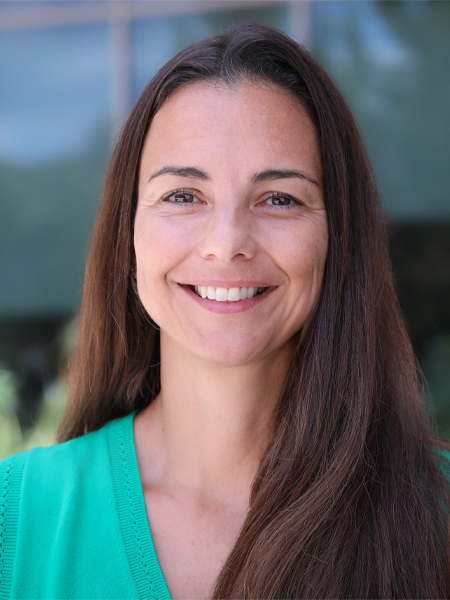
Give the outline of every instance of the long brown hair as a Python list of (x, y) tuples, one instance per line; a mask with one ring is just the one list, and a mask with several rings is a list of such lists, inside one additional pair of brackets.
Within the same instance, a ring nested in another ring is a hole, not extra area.
[(338, 90), (310, 53), (280, 32), (257, 24), (237, 25), (223, 34), (193, 45), (167, 63), (144, 90), (125, 125), (113, 155), (87, 267), (78, 343), (71, 365), (69, 401), (59, 429), (60, 442), (99, 428), (109, 421), (148, 405), (159, 391), (159, 329), (140, 304), (133, 276), (134, 264), (133, 229), (137, 198), (137, 179), (143, 143), (153, 117), (169, 95), (182, 86), (205, 80), (233, 82), (262, 80), (286, 89), (301, 99), (318, 129), (323, 165), (324, 193), (329, 225), (329, 246), (323, 289), (310, 321), (297, 336), (296, 352), (279, 400), (273, 440), (263, 459), (253, 485), (248, 516), (217, 581), (214, 598), (442, 598), (450, 596), (447, 538), (449, 494), (442, 468), (444, 443), (432, 436), (422, 404), (414, 356), (397, 305), (388, 253), (388, 242), (375, 179), (353, 119)]

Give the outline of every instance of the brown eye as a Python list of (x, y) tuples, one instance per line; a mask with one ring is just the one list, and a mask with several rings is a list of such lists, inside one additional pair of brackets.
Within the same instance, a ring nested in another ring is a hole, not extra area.
[(279, 193), (274, 193), (263, 203), (270, 206), (290, 208), (294, 207), (296, 205), (301, 205), (302, 203), (291, 196), (287, 194)]
[(169, 197), (173, 202), (180, 203), (192, 203), (194, 200), (194, 195), (190, 193), (184, 192), (177, 192)]
[(271, 197), (273, 204), (273, 205), (280, 206), (286, 206), (291, 204), (292, 200), (292, 198), (288, 196), (280, 195), (276, 195)]

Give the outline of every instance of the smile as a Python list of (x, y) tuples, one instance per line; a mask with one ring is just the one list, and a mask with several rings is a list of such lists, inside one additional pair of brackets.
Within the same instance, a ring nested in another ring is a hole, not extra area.
[(191, 288), (199, 297), (220, 302), (237, 302), (248, 299), (261, 294), (266, 291), (267, 287), (246, 287), (226, 288), (206, 286), (191, 286)]

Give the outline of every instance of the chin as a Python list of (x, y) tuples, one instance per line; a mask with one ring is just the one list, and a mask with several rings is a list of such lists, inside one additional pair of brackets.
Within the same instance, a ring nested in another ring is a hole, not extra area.
[(208, 363), (225, 367), (236, 367), (245, 365), (259, 358), (267, 352), (268, 344), (256, 339), (248, 339), (248, 335), (243, 341), (235, 333), (231, 338), (219, 340), (219, 336), (214, 336), (212, 343), (205, 343), (196, 348), (193, 352), (198, 358)]

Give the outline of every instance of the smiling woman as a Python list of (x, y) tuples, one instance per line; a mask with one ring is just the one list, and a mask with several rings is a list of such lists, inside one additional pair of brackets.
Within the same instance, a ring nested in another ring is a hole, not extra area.
[(161, 345), (174, 343), (188, 353), (183, 363), (195, 356), (219, 365), (241, 365), (258, 359), (261, 367), (260, 382), (265, 390), (273, 379), (272, 371), (292, 353), (292, 336), (302, 328), (318, 297), (321, 288), (328, 244), (327, 222), (321, 182), (321, 163), (316, 131), (312, 121), (298, 99), (277, 87), (259, 83), (242, 83), (234, 87), (207, 82), (183, 87), (172, 95), (155, 115), (144, 145), (141, 160), (134, 237), (139, 297), (147, 312), (161, 328)]
[(338, 90), (307, 51), (276, 30), (249, 23), (188, 48), (167, 63), (146, 88), (127, 121), (112, 160), (87, 269), (78, 343), (70, 374), (70, 399), (59, 430), (59, 444), (8, 458), (0, 464), (0, 598), (226, 598), (233, 599), (328, 598), (442, 598), (450, 596), (448, 548), (448, 444), (432, 435), (422, 406), (413, 354), (395, 301), (384, 224), (375, 181), (353, 120)]

